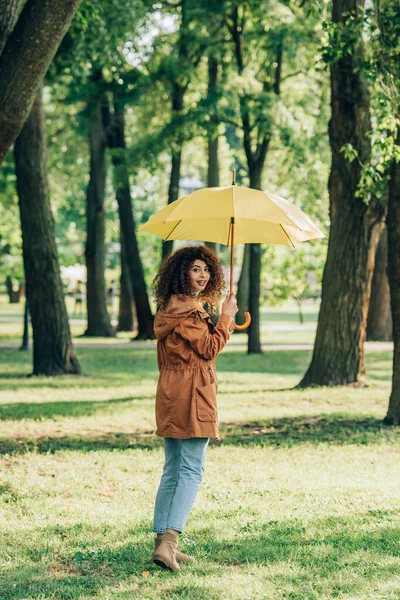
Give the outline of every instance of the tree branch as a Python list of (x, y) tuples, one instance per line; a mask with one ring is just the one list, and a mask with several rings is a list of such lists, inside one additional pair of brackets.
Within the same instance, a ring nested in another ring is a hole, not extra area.
[(9, 36), (14, 28), (19, 12), (24, 0), (0, 0), (0, 55), (1, 55), (7, 40)]
[(15, 27), (9, 37), (0, 58), (0, 164), (20, 131), (28, 115), (38, 89), (61, 41), (69, 27), (72, 19), (82, 0), (27, 0)]

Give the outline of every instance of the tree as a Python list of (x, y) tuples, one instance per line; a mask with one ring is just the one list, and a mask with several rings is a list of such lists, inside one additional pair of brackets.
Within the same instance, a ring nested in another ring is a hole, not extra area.
[[(388, 258), (388, 274), (390, 287), (391, 301), (391, 308), (393, 319), (393, 337), (394, 345), (393, 366), (392, 387), (387, 414), (385, 418), (385, 423), (393, 425), (400, 425), (400, 151), (400, 128), (399, 126), (396, 143), (398, 149), (397, 156), (393, 158), (390, 172), (387, 227), (388, 229), (388, 245), (389, 249)], [(396, 80), (400, 91), (400, 79)], [(399, 105), (397, 115), (400, 119)], [(399, 60), (400, 53), (397, 53), (397, 60)]]
[(15, 143), (15, 161), (23, 243), (23, 254), (26, 282), (26, 291), (30, 309), (33, 333), (33, 374), (51, 376), (65, 374), (80, 374), (81, 370), (72, 344), (64, 298), (56, 247), (54, 222), (50, 205), (46, 159), (46, 145), (41, 90), (35, 101), (30, 114)]
[(117, 331), (132, 331), (134, 327), (133, 308), (133, 294), (131, 284), (130, 276), (126, 254), (125, 244), (121, 227), (120, 228), (120, 264), (121, 268), (120, 281), (120, 288), (119, 301), (118, 318)]
[(22, 11), (16, 20), (22, 0), (2, 1), (0, 8), (0, 60), (0, 164), (2, 163), (7, 152), (14, 141), (27, 117), (39, 87), (62, 39), (69, 27), (72, 19), (82, 0), (27, 0)]
[(23, 4), (23, 0), (0, 0), (0, 55), (1, 55), (8, 38), (13, 30), (18, 17), (19, 12)]
[(87, 190), (87, 236), (85, 253), (87, 269), (87, 304), (88, 322), (85, 336), (92, 336), (113, 337), (115, 335), (106, 306), (105, 267), (105, 210), (104, 206), (105, 198), (107, 137), (104, 127), (104, 117), (103, 112), (108, 109), (105, 97), (101, 92), (97, 96), (98, 84), (102, 82), (102, 74), (100, 70), (92, 74), (96, 97), (90, 101), (89, 109), (93, 111), (89, 134), (90, 156), (90, 178)]
[[(101, 4), (90, 2), (82, 7), (82, 15), (88, 12), (83, 21), (93, 18), (94, 26), (88, 30), (80, 28), (80, 21), (70, 31), (58, 56), (59, 68), (66, 78), (71, 70), (82, 83), (77, 95), (86, 98), (88, 109), (85, 113), (94, 117), (91, 128), (92, 157), (91, 162), (91, 180), (88, 190), (89, 205), (95, 207), (89, 213), (93, 222), (92, 233), (89, 237), (92, 260), (96, 265), (96, 277), (92, 277), (92, 285), (90, 285), (90, 266), (88, 262), (88, 304), (92, 288), (97, 311), (92, 311), (95, 318), (91, 324), (89, 303), (88, 305), (88, 334), (109, 335), (108, 317), (105, 305), (104, 264), (104, 234), (106, 166), (106, 150), (111, 148), (111, 156), (114, 168), (114, 184), (120, 217), (120, 225), (123, 235), (126, 263), (130, 284), (136, 305), (138, 336), (143, 339), (154, 337), (153, 318), (150, 308), (142, 266), (137, 244), (129, 184), (129, 175), (124, 132), (124, 102), (134, 102), (140, 94), (138, 90), (148, 80), (138, 69), (127, 63), (125, 52), (134, 50), (131, 39), (138, 35), (137, 31), (131, 32), (126, 25), (126, 5)], [(135, 27), (140, 31), (144, 17), (144, 8), (140, 2), (132, 1), (129, 5), (136, 17)], [(111, 116), (110, 105), (114, 91), (121, 101), (116, 102)], [(113, 23), (112, 31), (104, 25), (109, 22)], [(124, 282), (122, 299), (125, 299), (126, 286)], [(77, 54), (80, 59), (79, 64), (74, 63)], [(72, 95), (77, 100), (75, 90)]]
[(325, 52), (326, 60), (330, 62), (331, 85), (331, 108), (332, 114), (329, 126), (329, 135), (332, 153), (332, 160), (329, 187), (331, 224), (327, 258), (323, 276), (321, 305), (313, 354), (311, 364), (299, 385), (303, 387), (314, 385), (340, 385), (357, 382), (365, 372), (364, 361), (364, 347), (367, 313), (376, 246), (383, 226), (384, 208), (378, 197), (374, 197), (366, 202), (359, 190), (364, 170), (369, 168), (371, 154), (371, 143), (368, 134), (371, 130), (369, 87), (361, 69), (365, 56), (361, 32), (363, 27), (364, 3), (353, 0), (334, 0), (332, 10), (332, 20), (329, 25), (330, 43)]
[[(183, 143), (188, 134), (184, 130), (184, 121), (183, 116), (185, 95), (195, 70), (201, 58), (204, 49), (196, 38), (196, 24), (189, 8), (193, 8), (188, 0), (181, 0), (180, 4), (181, 20), (177, 42), (173, 50), (176, 55), (175, 61), (171, 62), (169, 56), (164, 62), (165, 73), (170, 89), (170, 96), (172, 112), (171, 117), (171, 123), (175, 130), (171, 140), (171, 167), (168, 191), (168, 205), (178, 199), (182, 157)], [(162, 250), (162, 260), (166, 259), (173, 250), (173, 241), (168, 240), (163, 243)]]
[(1, 170), (0, 187), (0, 276), (1, 280), (5, 281), (6, 288), (10, 303), (19, 302), (23, 289), (23, 285), (24, 277), (22, 259), (20, 223), (18, 204), (18, 200), (15, 187), (15, 168), (10, 156), (4, 162)]
[(382, 233), (380, 240), (377, 247), (375, 259), (375, 265), (371, 288), (371, 293), (367, 321), (367, 341), (392, 341), (392, 318), (390, 306), (390, 288), (387, 274), (388, 252), (387, 229), (385, 228)]
[[(269, 113), (265, 115), (264, 109), (260, 107), (263, 102), (270, 103), (280, 96), (280, 90), (282, 67), (284, 34), (282, 30), (272, 41), (268, 58), (264, 58), (264, 65), (265, 69), (261, 68), (259, 74), (262, 87), (262, 92), (256, 95), (246, 92), (241, 92), (239, 99), (241, 125), (243, 132), (243, 143), (246, 156), (251, 188), (262, 190), (262, 173), (272, 135), (272, 125)], [(261, 353), (260, 325), (261, 261), (262, 253), (260, 244), (250, 244), (245, 250), (243, 265), (248, 266), (248, 275), (244, 271), (241, 280), (248, 290), (248, 309), (252, 317), (252, 321), (248, 331), (248, 353)], [(242, 10), (236, 5), (233, 9), (228, 25), (232, 37), (238, 73), (242, 78), (246, 67), (244, 55), (244, 30), (248, 22), (248, 11)]]
[(147, 292), (142, 263), (140, 258), (136, 235), (136, 226), (134, 218), (129, 182), (129, 174), (126, 161), (125, 124), (123, 105), (116, 97), (114, 104), (114, 118), (109, 127), (108, 143), (113, 150), (112, 159), (115, 171), (114, 178), (121, 228), (132, 290), (135, 303), (138, 327), (138, 333), (136, 339), (154, 339), (153, 320)]
[(319, 297), (323, 260), (321, 260), (321, 251), (323, 251), (323, 244), (315, 242), (302, 244), (294, 250), (288, 247), (268, 246), (263, 256), (263, 269), (262, 286), (263, 296), (267, 301), (269, 305), (279, 305), (292, 298), (296, 303), (298, 308), (299, 323), (303, 324), (304, 320), (302, 308), (305, 300)]
[[(219, 174), (219, 164), (218, 149), (219, 147), (218, 118), (216, 114), (215, 105), (218, 99), (218, 92), (217, 92), (219, 73), (219, 66), (218, 59), (211, 54), (208, 58), (208, 88), (209, 112), (209, 125), (207, 133), (207, 155), (208, 159), (207, 172), (207, 187), (219, 187), (220, 183)], [(217, 251), (217, 244), (213, 242), (206, 242), (206, 246), (210, 248), (215, 254)]]
[(400, 426), (400, 5), (386, 0), (376, 2), (376, 6), (369, 10), (371, 39), (374, 45), (373, 71), (377, 78), (377, 84), (385, 96), (392, 118), (391, 126), (387, 127), (385, 142), (385, 151), (382, 155), (381, 173), (385, 173), (387, 164), (389, 166), (388, 197), (387, 231), (388, 239), (388, 276), (390, 288), (391, 309), (393, 320), (393, 339), (394, 345), (392, 386), (387, 413), (384, 422), (390, 425)]

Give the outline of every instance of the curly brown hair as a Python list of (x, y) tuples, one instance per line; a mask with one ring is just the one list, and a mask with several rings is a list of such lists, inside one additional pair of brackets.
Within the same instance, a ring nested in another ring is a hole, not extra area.
[(204, 246), (188, 246), (178, 250), (163, 262), (153, 282), (155, 299), (158, 309), (164, 310), (172, 294), (180, 295), (192, 296), (189, 274), (190, 267), (197, 259), (205, 262), (209, 268), (210, 278), (204, 291), (200, 293), (197, 297), (202, 303), (206, 303), (209, 310), (213, 313), (217, 312), (220, 297), (225, 285), (224, 276), (221, 265), (216, 256), (211, 250)]

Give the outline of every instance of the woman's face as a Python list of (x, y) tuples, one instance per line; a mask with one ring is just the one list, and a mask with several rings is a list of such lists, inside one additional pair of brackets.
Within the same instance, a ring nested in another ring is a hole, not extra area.
[(205, 262), (197, 258), (190, 267), (189, 270), (189, 277), (191, 289), (193, 294), (197, 295), (204, 291), (210, 279), (210, 273), (209, 268)]

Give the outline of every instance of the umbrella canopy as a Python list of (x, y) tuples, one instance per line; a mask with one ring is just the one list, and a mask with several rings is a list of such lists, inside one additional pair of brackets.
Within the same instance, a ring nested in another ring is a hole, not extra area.
[[(231, 246), (230, 291), (232, 292), (234, 244), (247, 243), (281, 244), (295, 247), (297, 243), (313, 239), (326, 237), (305, 213), (292, 203), (273, 194), (245, 187), (236, 187), (234, 171), (232, 186), (200, 189), (171, 203), (155, 214), (143, 225), (139, 227), (139, 231), (147, 231), (159, 236), (164, 240), (195, 240), (218, 243)], [(240, 330), (247, 328), (251, 321), (249, 313), (245, 313), (246, 321), (244, 325), (235, 327)]]
[[(227, 187), (201, 189), (182, 197), (165, 207), (150, 218), (139, 230), (153, 233), (167, 240), (198, 240), (218, 243), (230, 246), (234, 243), (252, 243), (281, 244), (295, 247), (297, 243), (325, 236), (306, 214), (289, 201), (272, 194), (248, 188), (232, 185)], [(232, 234), (232, 224), (234, 224), (234, 240)]]

